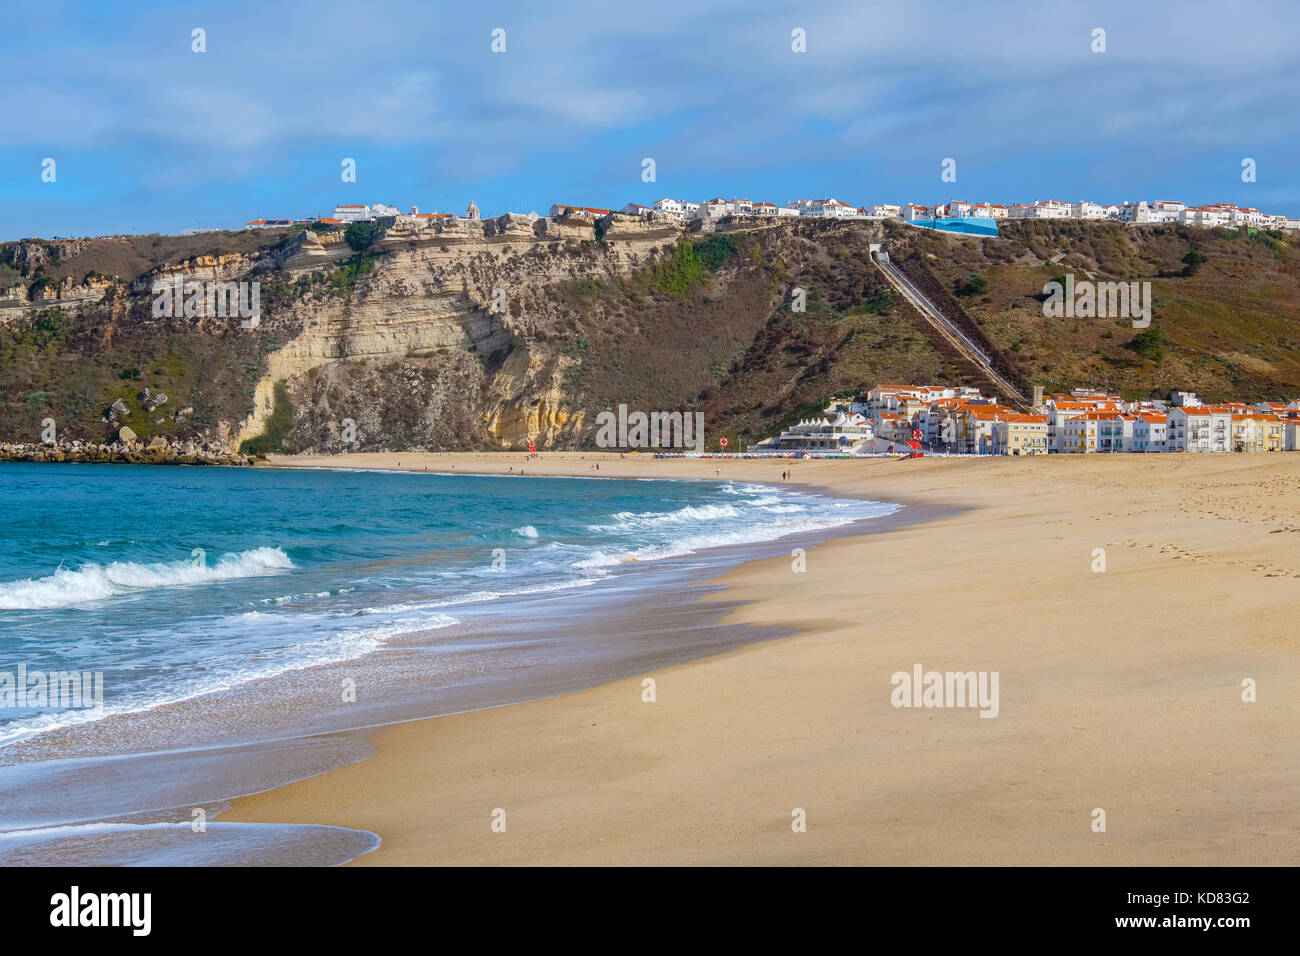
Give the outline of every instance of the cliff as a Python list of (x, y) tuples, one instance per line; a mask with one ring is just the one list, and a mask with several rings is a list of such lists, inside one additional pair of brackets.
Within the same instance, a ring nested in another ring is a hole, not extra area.
[[(125, 424), (146, 444), (158, 437), (225, 455), (247, 442), (261, 451), (358, 449), (576, 447), (591, 443), (596, 412), (619, 403), (647, 410), (704, 410), (710, 443), (721, 433), (754, 441), (826, 399), (884, 381), (941, 381), (989, 386), (890, 293), (867, 253), (868, 243), (884, 242), (893, 260), (960, 313), (960, 322), (1021, 382), (1055, 388), (1094, 384), (1142, 395), (1189, 387), (1209, 398), (1279, 398), (1300, 392), (1300, 263), (1289, 236), (1108, 223), (1008, 223), (998, 239), (960, 238), (887, 221), (737, 220), (689, 224), (614, 215), (597, 222), (506, 216), (488, 220), (446, 219), (435, 225), (399, 223), (360, 256), (336, 232), (247, 233), (20, 242), (0, 246), (0, 442), (37, 443), (52, 418), (60, 441), (104, 445)], [(1133, 330), (1125, 319), (1046, 320), (1039, 300), (1044, 282), (1061, 274), (1153, 283), (1153, 321), (1166, 342), (1158, 359), (1130, 348)], [(251, 329), (229, 316), (155, 317), (153, 283), (179, 277), (192, 282), (258, 282), (261, 314)], [(169, 406), (150, 408), (136, 399), (144, 387), (173, 396)], [(1194, 249), (1204, 262), (1188, 271), (1183, 259)], [(806, 308), (794, 309), (794, 289), (804, 289)]]

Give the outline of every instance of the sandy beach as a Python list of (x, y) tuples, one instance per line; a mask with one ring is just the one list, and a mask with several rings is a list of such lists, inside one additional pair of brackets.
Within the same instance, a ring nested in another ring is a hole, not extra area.
[[(351, 865), (536, 864), (1294, 865), (1300, 857), (1300, 455), (1142, 455), (842, 461), (654, 460), (645, 456), (393, 453), (273, 459), (276, 465), (564, 475), (615, 477), (694, 477), (789, 482), (880, 500), (961, 507), (956, 515), (875, 534), (836, 538), (808, 550), (802, 573), (789, 553), (737, 567), (709, 600), (741, 601), (730, 620), (795, 628), (799, 633), (653, 673), (655, 701), (643, 701), (643, 678), (619, 681), (568, 696), (385, 727), (372, 733), (373, 756), (341, 769), (236, 801), (222, 820), (322, 824), (374, 831), (384, 842)], [(926, 670), (998, 672), (998, 716), (984, 720), (975, 708), (893, 707), (891, 674)], [(1242, 701), (1245, 679), (1255, 681), (1257, 700)], [(806, 815), (806, 833), (791, 829), (798, 809)], [(505, 832), (492, 828), (497, 810), (504, 810)]]

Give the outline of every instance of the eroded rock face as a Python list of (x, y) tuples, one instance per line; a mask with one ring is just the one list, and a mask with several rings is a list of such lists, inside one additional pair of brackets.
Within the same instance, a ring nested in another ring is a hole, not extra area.
[[(270, 357), (267, 371), (255, 389), (253, 414), (238, 427), (235, 444), (263, 433), (274, 407), (275, 383), (286, 382), (296, 411), (291, 445), (298, 450), (373, 450), (400, 447), (520, 447), (529, 440), (553, 446), (582, 421), (564, 407), (563, 370), (573, 361), (537, 344), (550, 338), (571, 304), (556, 301), (555, 289), (580, 278), (608, 279), (627, 274), (679, 238), (681, 227), (650, 230), (633, 241), (601, 245), (573, 242), (575, 236), (592, 239), (593, 225), (558, 226), (551, 220), (504, 216), (484, 221), (449, 219), (417, 238), (399, 231), (376, 244), (377, 261), (346, 296), (315, 290), (276, 314), (277, 321), (301, 331)], [(291, 250), (286, 239), (279, 254), (289, 266), (315, 254), (306, 233)], [(348, 446), (340, 437), (343, 418), (357, 423), (358, 442)]]
[[(251, 333), (274, 343), (260, 355), (250, 412), (242, 421), (219, 425), (214, 440), (230, 451), (265, 432), (274, 406), (277, 382), (285, 382), (294, 409), (288, 449), (475, 448), (522, 447), (529, 439), (551, 448), (571, 441), (584, 416), (566, 402), (565, 372), (581, 360), (564, 350), (577, 337), (573, 315), (584, 305), (562, 291), (580, 279), (603, 283), (631, 273), (680, 239), (686, 228), (678, 223), (615, 217), (600, 225), (610, 236), (596, 243), (597, 224), (580, 219), (557, 220), (508, 214), (484, 221), (451, 216), (436, 220), (399, 223), (366, 252), (365, 269), (355, 269), (357, 254), (347, 246), (342, 230), (296, 233), (257, 252), (198, 256), (161, 265), (131, 280), (87, 278), (84, 290), (49, 286), (51, 301), (62, 309), (80, 295), (104, 300), (88, 322), (100, 348), (143, 325), (164, 324), (227, 340)], [(251, 332), (226, 318), (152, 316), (155, 282), (259, 282), (264, 313)], [(194, 412), (200, 392), (179, 393), (180, 412), (163, 414), (167, 396), (146, 386), (135, 398), (150, 423), (131, 422), (148, 443), (156, 425), (186, 441), (212, 420), (211, 402)], [(118, 399), (103, 415), (102, 424), (121, 425), (132, 410)], [(343, 419), (354, 421), (359, 439), (347, 444), (342, 437)], [(5, 312), (31, 317), (40, 304), (28, 302)], [(123, 445), (142, 442), (133, 430), (129, 441), (118, 436)]]

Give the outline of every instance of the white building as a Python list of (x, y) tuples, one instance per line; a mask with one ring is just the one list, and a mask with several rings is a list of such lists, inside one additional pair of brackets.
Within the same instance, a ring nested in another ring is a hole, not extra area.
[(1167, 445), (1170, 452), (1226, 452), (1230, 450), (1232, 412), (1224, 406), (1200, 406), (1176, 406), (1169, 412)]
[(1238, 209), (1228, 204), (1213, 204), (1190, 208), (1185, 208), (1180, 211), (1178, 221), (1183, 224), (1208, 228), (1217, 227), (1224, 227), (1234, 223), (1237, 217)]
[(333, 217), (334, 218), (346, 223), (369, 220), (374, 217), (369, 205), (355, 204), (345, 204), (335, 206)]
[(1262, 227), (1270, 224), (1271, 217), (1257, 209), (1249, 207), (1244, 207), (1235, 210), (1234, 224), (1256, 227)]
[(1133, 448), (1135, 428), (1137, 416), (1118, 412), (1113, 414), (1107, 413), (1098, 413), (1096, 436), (1097, 440), (1097, 451), (1104, 453), (1131, 452)]
[(809, 201), (799, 209), (800, 215), (809, 217), (824, 218), (855, 218), (860, 216), (858, 208), (833, 198), (827, 198)]
[(1137, 415), (1133, 426), (1132, 451), (1140, 453), (1163, 452), (1167, 450), (1167, 415), (1153, 412), (1142, 412)]
[(874, 204), (866, 207), (866, 216), (874, 218), (902, 218), (902, 209), (899, 205), (885, 204)]
[(1079, 201), (1070, 205), (1070, 214), (1071, 218), (1083, 219), (1102, 219), (1107, 218), (1106, 209), (1097, 203), (1087, 201)]
[(871, 425), (860, 415), (847, 413), (835, 408), (828, 408), (824, 413), (825, 417), (803, 420), (780, 435), (760, 442), (754, 447), (758, 450), (774, 450), (786, 452), (848, 454), (871, 443), (874, 435)]
[(1154, 224), (1179, 222), (1182, 214), (1186, 208), (1183, 203), (1175, 201), (1156, 201), (1152, 203), (1141, 201), (1135, 204), (1126, 204), (1124, 208), (1124, 215), (1127, 221), (1145, 224)]
[(701, 204), (670, 198), (664, 198), (654, 203), (654, 210), (681, 219), (695, 218)]
[(1010, 218), (1054, 219), (1070, 218), (1070, 204), (1063, 201), (1049, 200), (1045, 201), (1036, 201), (1032, 204), (1016, 204), (1011, 207)]

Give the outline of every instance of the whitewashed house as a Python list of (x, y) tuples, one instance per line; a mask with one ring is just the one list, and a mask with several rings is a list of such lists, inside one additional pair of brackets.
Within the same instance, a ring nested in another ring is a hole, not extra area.
[(1070, 217), (1070, 204), (1063, 201), (1051, 200), (1036, 201), (1030, 209), (1027, 217), (1039, 219), (1062, 219)]
[(1180, 210), (1179, 221), (1183, 224), (1209, 228), (1227, 226), (1232, 222), (1236, 211), (1235, 207), (1228, 207), (1224, 204), (1215, 204), (1196, 207)]
[(1132, 444), (1131, 451), (1139, 453), (1163, 452), (1167, 450), (1167, 415), (1153, 412), (1142, 412), (1137, 414), (1133, 427)]
[(860, 215), (857, 207), (851, 205), (832, 198), (827, 198), (810, 201), (800, 209), (800, 215), (819, 218), (855, 218)]
[(676, 218), (683, 219), (695, 218), (701, 204), (670, 198), (665, 198), (655, 202), (653, 208), (657, 211)]
[(373, 214), (369, 205), (359, 204), (345, 204), (334, 207), (333, 218), (345, 223), (369, 220), (373, 218)]
[(1138, 416), (1117, 412), (1115, 413), (1098, 413), (1097, 426), (1097, 451), (1103, 453), (1125, 453), (1133, 451), (1134, 433)]
[(1186, 208), (1185, 204), (1175, 201), (1156, 201), (1152, 203), (1139, 202), (1134, 208), (1132, 221), (1136, 223), (1157, 224), (1179, 222), (1182, 214)]

